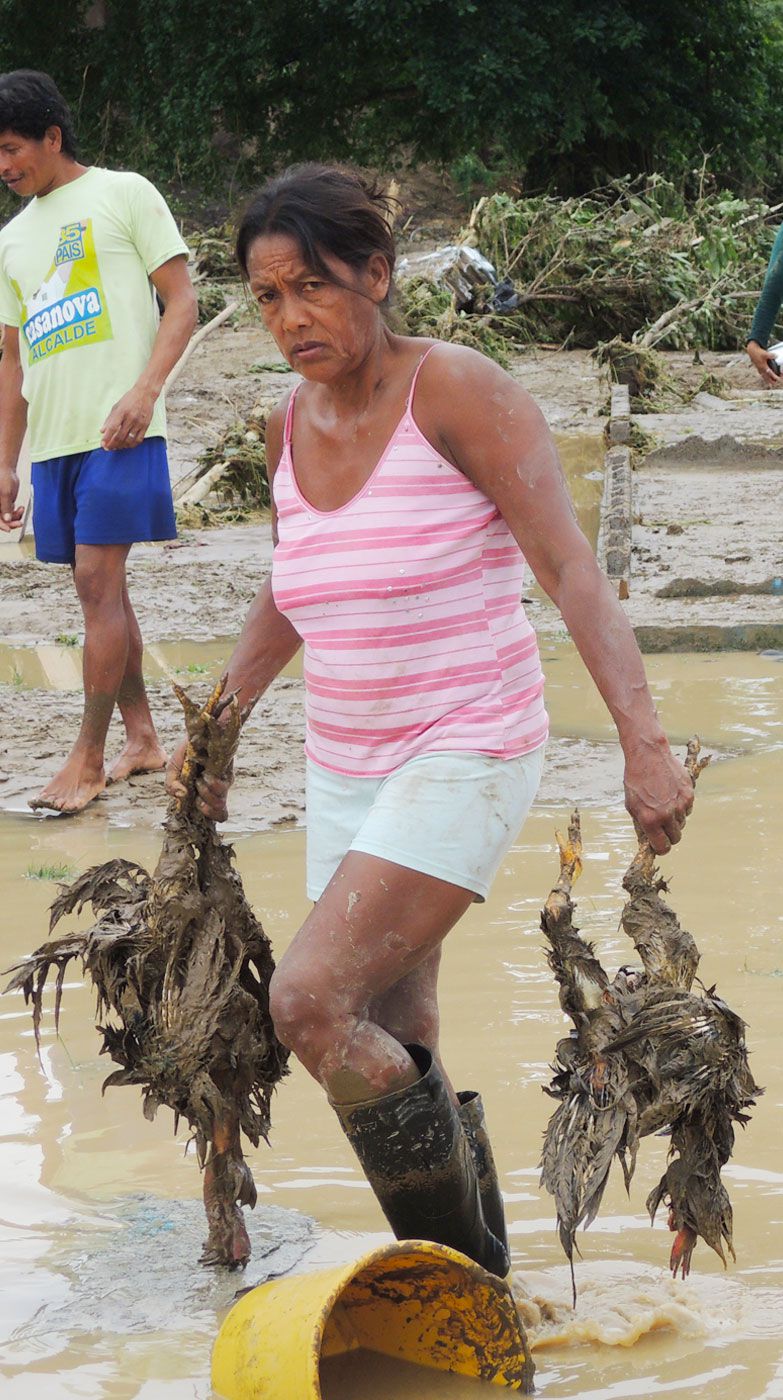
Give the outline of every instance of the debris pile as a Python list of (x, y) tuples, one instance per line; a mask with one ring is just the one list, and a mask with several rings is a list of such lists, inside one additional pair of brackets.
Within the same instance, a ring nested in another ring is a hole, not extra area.
[(263, 391), (247, 419), (238, 419), (223, 431), (200, 455), (194, 468), (175, 485), (174, 494), (178, 522), (184, 526), (205, 526), (216, 521), (248, 519), (248, 513), (269, 507), (270, 495), (266, 461), (265, 436), (267, 417), (279, 397), (279, 390), (272, 388)]
[(672, 183), (657, 175), (619, 179), (589, 195), (564, 199), (545, 195), (516, 199), (502, 192), (482, 198), (472, 212), (468, 234), (482, 252), (517, 287), (520, 303), (510, 320), (514, 334), (525, 339), (586, 347), (617, 337), (644, 347), (734, 349), (743, 346), (752, 307), (759, 293), (782, 206), (738, 198), (727, 192), (704, 194), (689, 203)]
[(252, 508), (268, 507), (270, 498), (264, 437), (267, 418), (251, 415), (247, 420), (235, 423), (224, 431), (216, 442), (208, 447), (198, 458), (199, 472), (197, 479), (177, 504), (184, 506), (202, 502), (212, 491), (219, 500), (232, 505), (238, 501)]
[(514, 342), (497, 328), (497, 317), (455, 310), (454, 295), (446, 286), (439, 287), (424, 277), (416, 277), (400, 282), (394, 304), (403, 333), (457, 343), (479, 350), (505, 367)]
[[(643, 350), (697, 348), (719, 350), (741, 349), (760, 289), (783, 204), (771, 206), (758, 199), (742, 199), (726, 191), (704, 191), (691, 200), (663, 176), (621, 177), (586, 195), (564, 199), (549, 194), (518, 198), (502, 192), (482, 197), (474, 208), (460, 241), (424, 254), (403, 256), (398, 263), (398, 306), (402, 324), (411, 332), (472, 345), (502, 362), (513, 349), (529, 343), (593, 348), (609, 340), (631, 343)], [(237, 278), (229, 226), (201, 231), (191, 237), (198, 279), (223, 282)]]

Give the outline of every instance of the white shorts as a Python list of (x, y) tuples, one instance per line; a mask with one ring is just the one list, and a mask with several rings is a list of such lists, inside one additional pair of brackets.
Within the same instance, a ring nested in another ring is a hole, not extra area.
[(306, 778), (307, 839), (307, 895), (314, 901), (320, 897), (348, 850), (362, 851), (473, 891), (478, 899), (484, 899), (502, 860), (522, 826), (538, 790), (543, 767), (544, 745), (512, 760), (465, 752), (437, 752), (414, 758), (384, 778), (364, 778), (334, 773), (308, 759)]

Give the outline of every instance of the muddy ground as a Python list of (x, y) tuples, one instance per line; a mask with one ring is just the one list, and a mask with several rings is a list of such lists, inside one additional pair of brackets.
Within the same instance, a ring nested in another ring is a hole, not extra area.
[[(727, 399), (691, 403), (674, 414), (644, 416), (648, 460), (638, 459), (633, 585), (628, 605), (635, 625), (666, 624), (666, 608), (679, 622), (694, 611), (689, 601), (663, 604), (655, 595), (668, 578), (679, 576), (764, 578), (780, 568), (780, 501), (783, 395), (758, 395), (752, 372), (742, 356), (707, 355), (695, 366), (691, 356), (670, 356), (673, 370), (694, 389), (707, 371), (724, 377)], [(269, 570), (271, 551), (268, 519), (213, 529), (185, 530), (175, 545), (136, 546), (129, 565), (130, 589), (145, 639), (150, 644), (183, 640), (199, 644), (236, 635), (253, 594)], [(244, 310), (235, 326), (222, 327), (194, 354), (169, 399), (170, 454), (174, 481), (191, 471), (201, 451), (226, 427), (289, 389), (293, 376), (256, 367), (281, 361), (273, 344)], [(258, 708), (247, 730), (233, 803), (232, 826), (245, 831), (301, 822), (303, 813), (303, 703), (300, 679), (283, 676)], [(18, 651), (8, 654), (0, 700), (0, 805), (19, 811), (55, 769), (77, 734), (81, 698), (77, 690), (29, 688), (17, 668)], [(538, 400), (565, 453), (586, 459), (577, 490), (599, 492), (608, 389), (590, 353), (533, 349), (514, 360), (513, 372)], [(25, 650), (82, 638), (81, 616), (67, 569), (35, 563), (27, 546), (0, 546), (0, 591), (5, 646)], [(619, 759), (615, 747), (559, 738), (552, 743), (543, 800), (599, 801), (619, 791)], [(122, 824), (159, 823), (164, 810), (160, 778), (141, 777), (106, 793), (80, 820), (110, 820)], [(164, 742), (172, 746), (180, 732), (179, 710), (167, 684), (155, 683), (151, 697)], [(720, 614), (780, 617), (779, 598), (713, 599)], [(563, 636), (562, 620), (548, 603), (533, 595), (530, 616), (545, 640)], [(77, 654), (60, 646), (74, 676), (64, 684), (78, 685)], [(723, 437), (736, 445), (711, 449), (692, 445)], [(120, 747), (119, 727), (114, 724), (108, 746), (109, 756)], [(747, 445), (754, 440), (762, 445), (754, 458)], [(191, 671), (200, 673), (198, 646)], [(691, 461), (681, 444), (690, 443)]]
[[(304, 715), (302, 681), (283, 676), (276, 681), (248, 721), (236, 767), (236, 778), (231, 794), (228, 830), (246, 832), (299, 826), (304, 824)], [(4, 735), (0, 757), (0, 806), (7, 811), (25, 812), (28, 799), (36, 795), (76, 737), (81, 714), (81, 694), (75, 691), (26, 690), (16, 693), (17, 708), (13, 720), (16, 738), (9, 742)], [(607, 805), (621, 793), (622, 767), (617, 745), (578, 738), (554, 738), (550, 741), (545, 778), (538, 799), (556, 804)], [(138, 775), (106, 791), (77, 820), (124, 826), (160, 826), (167, 807), (161, 774)], [(150, 686), (151, 704), (162, 741), (171, 750), (182, 734), (181, 710), (168, 684), (156, 683)], [(113, 720), (106, 752), (111, 756), (122, 748), (122, 729), (117, 719)], [(188, 687), (196, 697), (208, 694), (207, 682), (199, 679)], [(30, 814), (31, 822), (71, 820), (54, 815)], [(4, 699), (14, 700), (6, 686)]]

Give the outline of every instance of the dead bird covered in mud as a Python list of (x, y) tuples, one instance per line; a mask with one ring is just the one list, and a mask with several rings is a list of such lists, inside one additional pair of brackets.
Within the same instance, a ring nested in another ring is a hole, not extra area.
[[(559, 836), (561, 872), (542, 913), (542, 929), (548, 941), (547, 959), (560, 988), (560, 1004), (576, 1027), (557, 1047), (554, 1075), (547, 1092), (561, 1101), (546, 1130), (542, 1159), (542, 1182), (555, 1198), (560, 1238), (572, 1269), (576, 1229), (595, 1220), (614, 1157), (618, 1157), (629, 1188), (641, 1138), (651, 1133), (671, 1133), (670, 1158), (667, 1170), (646, 1202), (652, 1220), (662, 1202), (669, 1208), (669, 1226), (676, 1234), (669, 1263), (674, 1274), (688, 1275), (695, 1242), (700, 1235), (726, 1265), (724, 1246), (734, 1258), (731, 1205), (720, 1174), (734, 1147), (734, 1124), (748, 1122), (747, 1110), (761, 1091), (751, 1075), (744, 1039), (745, 1024), (714, 992), (694, 980), (699, 960), (696, 944), (660, 895), (668, 888), (657, 872), (652, 848), (643, 838), (622, 883), (629, 897), (620, 919), (641, 960), (641, 968), (622, 967), (611, 982), (590, 945), (573, 925), (572, 885), (581, 870), (581, 839), (578, 813), (573, 814), (566, 841)], [(690, 740), (686, 765), (694, 783), (709, 759), (699, 759), (699, 740)]]
[(241, 1207), (255, 1205), (257, 1191), (241, 1150), (242, 1131), (254, 1146), (269, 1132), (271, 1090), (286, 1071), (287, 1052), (275, 1037), (269, 1013), (268, 989), (274, 965), (269, 942), (246, 900), (230, 847), (222, 841), (213, 823), (196, 808), (195, 780), (200, 772), (225, 777), (237, 748), (242, 718), (235, 698), (223, 698), (222, 680), (202, 709), (176, 686), (185, 714), (189, 743), (182, 773), (188, 796), (170, 800), (161, 855), (152, 877), (136, 863), (120, 859), (88, 870), (62, 891), (51, 908), (50, 933), (63, 916), (90, 904), (98, 920), (90, 930), (48, 941), (15, 969), (7, 990), (20, 989), (32, 1004), (35, 1033), (39, 1038), (43, 990), (51, 968), (57, 968), (54, 1016), (58, 1024), (64, 976), (71, 960), (80, 956), (97, 992), (102, 1050), (121, 1066), (103, 1085), (140, 1085), (145, 1118), (152, 1118), (163, 1103), (190, 1124), (204, 1177), (204, 1197), (209, 1229), (201, 1263), (243, 1267), (251, 1252)]

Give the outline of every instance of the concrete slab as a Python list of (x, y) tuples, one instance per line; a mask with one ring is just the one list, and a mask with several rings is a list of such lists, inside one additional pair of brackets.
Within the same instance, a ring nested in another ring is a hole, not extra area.
[[(761, 649), (783, 645), (783, 584), (779, 592), (721, 592), (731, 586), (738, 590), (758, 588), (783, 572), (783, 461), (726, 468), (719, 462), (679, 463), (652, 455), (633, 473), (632, 581), (626, 609), (641, 645), (650, 650)], [(661, 590), (677, 579), (698, 580), (700, 596), (660, 597)]]

